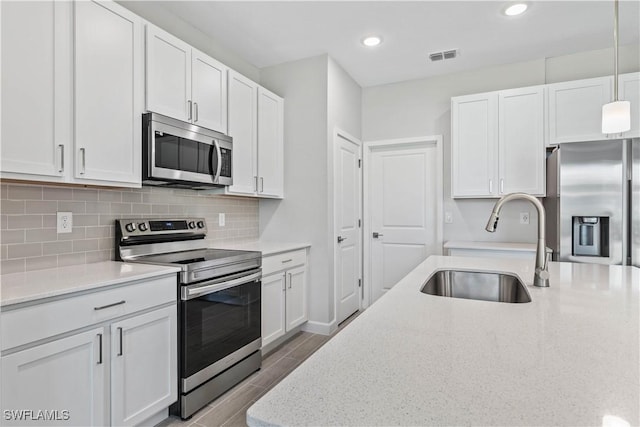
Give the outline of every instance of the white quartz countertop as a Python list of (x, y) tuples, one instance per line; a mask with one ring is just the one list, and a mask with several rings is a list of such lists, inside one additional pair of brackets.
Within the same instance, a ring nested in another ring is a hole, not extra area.
[[(550, 288), (530, 287), (533, 274), (531, 263), (512, 259), (432, 256), (422, 263), (251, 407), (246, 414), (249, 426), (276, 425), (382, 425), (603, 426), (603, 416), (616, 416), (635, 426), (640, 424), (639, 326), (640, 268), (550, 262)], [(430, 274), (441, 269), (459, 269), (514, 272), (527, 284), (533, 302), (516, 304), (439, 297), (421, 293), (420, 289)]]
[[(488, 250), (507, 251), (530, 252), (536, 252), (536, 244), (532, 243), (504, 242), (494, 242), (472, 241), (448, 241), (444, 243), (444, 249), (467, 249)], [(553, 251), (548, 247), (546, 247), (547, 252)]]
[(309, 243), (278, 242), (260, 241), (253, 241), (251, 242), (235, 243), (214, 245), (213, 248), (246, 250), (253, 251), (260, 251), (265, 256), (273, 255), (281, 253), (311, 247)]
[(5, 307), (10, 305), (35, 301), (41, 299), (59, 296), (87, 290), (115, 285), (130, 281), (146, 279), (179, 272), (180, 268), (163, 266), (107, 261), (103, 262), (41, 270), (22, 273), (14, 273), (0, 276), (0, 306)]

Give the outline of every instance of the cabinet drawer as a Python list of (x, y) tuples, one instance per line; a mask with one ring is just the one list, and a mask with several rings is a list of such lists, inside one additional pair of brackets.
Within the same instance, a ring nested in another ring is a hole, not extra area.
[(263, 276), (265, 276), (275, 272), (284, 270), (296, 266), (306, 264), (306, 249), (299, 249), (301, 250), (292, 251), (263, 257), (262, 264), (262, 270)]
[(177, 296), (177, 277), (173, 275), (109, 289), (16, 309), (0, 313), (1, 350), (4, 350), (105, 321), (159, 305), (175, 301)]

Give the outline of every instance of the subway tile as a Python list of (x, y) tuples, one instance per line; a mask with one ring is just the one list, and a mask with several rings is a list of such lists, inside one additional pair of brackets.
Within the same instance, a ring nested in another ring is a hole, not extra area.
[(25, 230), (25, 242), (39, 242), (56, 241), (58, 237), (56, 228), (39, 228), (33, 229)]
[(91, 251), (85, 253), (86, 257), (86, 263), (100, 262), (105, 261), (114, 260), (114, 255), (113, 251), (103, 250), (98, 251)]
[(99, 250), (99, 239), (87, 239), (83, 240), (73, 240), (73, 252), (84, 252), (96, 250)]
[(8, 198), (8, 185), (6, 184), (0, 184), (0, 198), (4, 200)]
[(15, 216), (11, 214), (8, 218), (8, 229), (16, 229), (37, 228), (41, 228), (43, 223), (42, 215), (19, 215)]
[(7, 274), (25, 272), (25, 259), (18, 259), (16, 260), (4, 260), (0, 262), (0, 274)]
[(107, 226), (107, 225), (111, 226), (115, 226), (115, 220), (120, 218), (121, 216), (122, 215), (108, 214), (105, 215), (101, 214), (100, 216), (100, 220), (99, 225), (103, 226)]
[(122, 194), (120, 191), (108, 190), (99, 190), (98, 196), (98, 200), (100, 201), (117, 202), (121, 202), (122, 200)]
[(49, 187), (45, 186), (43, 189), (43, 200), (56, 200), (58, 201), (63, 200), (73, 200), (73, 189), (64, 187)]
[(188, 209), (188, 206), (180, 205), (169, 205), (168, 213), (175, 214), (185, 214)]
[(43, 200), (43, 187), (39, 186), (32, 186), (12, 185), (8, 185), (8, 199), (21, 200), (29, 199), (30, 200)]
[(73, 200), (84, 201), (98, 201), (98, 190), (90, 189), (73, 189)]
[(8, 216), (6, 215), (0, 215), (0, 229), (5, 230), (3, 229), (8, 229)]
[(86, 238), (102, 238), (111, 237), (112, 234), (109, 226), (97, 226), (95, 227), (86, 227)]
[(43, 220), (42, 227), (45, 228), (56, 228), (57, 226), (57, 216), (58, 215), (55, 214), (51, 215), (43, 215)]
[(85, 239), (85, 228), (83, 227), (73, 227), (71, 233), (61, 233), (57, 234), (58, 238), (58, 240), (76, 240)]
[(8, 259), (8, 245), (4, 244), (3, 244), (1, 245), (0, 246), (0, 259), (4, 260)]
[(26, 205), (25, 209), (27, 214), (52, 214), (57, 212), (58, 206), (58, 202), (54, 201), (26, 201)]
[(168, 207), (168, 205), (154, 204), (152, 206), (152, 213), (155, 214), (165, 214), (169, 212)]
[(69, 254), (64, 254), (58, 255), (58, 266), (61, 267), (65, 266), (85, 264), (86, 262), (86, 253), (71, 253)]
[(128, 214), (132, 213), (132, 211), (131, 204), (127, 203), (111, 203), (111, 208), (110, 212), (116, 214)]
[(115, 245), (115, 243), (114, 239), (110, 238), (102, 238), (100, 239), (99, 240), (99, 249), (102, 250), (113, 250)]
[(59, 212), (71, 212), (74, 214), (84, 214), (86, 211), (86, 202), (80, 201), (58, 201), (57, 208)]
[(42, 249), (43, 255), (55, 255), (60, 254), (69, 253), (73, 252), (73, 241), (57, 241), (55, 242), (47, 242), (42, 244), (43, 250)]
[(79, 214), (73, 216), (73, 223), (74, 227), (77, 226), (83, 227), (90, 226), (99, 226), (99, 220), (100, 216), (96, 214), (90, 215)]
[(0, 243), (4, 245), (6, 244), (23, 243), (25, 242), (25, 230), (3, 230), (0, 235)]
[(109, 202), (97, 202), (89, 201), (87, 202), (86, 203), (86, 213), (108, 214), (110, 211), (110, 207), (111, 203)]
[(22, 244), (15, 244), (9, 245), (8, 250), (8, 258), (11, 259), (33, 257), (42, 256), (42, 243), (24, 243)]
[(58, 258), (55, 254), (51, 256), (46, 256), (31, 258), (26, 258), (26, 271), (40, 270), (43, 269), (53, 268), (57, 267)]
[(137, 214), (150, 214), (151, 212), (151, 205), (149, 204), (133, 204), (132, 207), (132, 213)]
[(0, 204), (0, 211), (4, 214), (25, 214), (25, 200), (3, 200)]
[(142, 193), (136, 191), (134, 192), (123, 192), (122, 195), (122, 201), (128, 203), (142, 203)]

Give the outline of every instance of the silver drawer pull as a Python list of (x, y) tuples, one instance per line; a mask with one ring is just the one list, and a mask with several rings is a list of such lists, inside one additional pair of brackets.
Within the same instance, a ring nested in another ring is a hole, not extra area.
[(121, 301), (114, 303), (98, 307), (94, 307), (94, 311), (95, 309), (96, 311), (112, 307), (126, 303), (126, 301), (125, 300), (121, 300)]
[(285, 259), (287, 260), (283, 260), (282, 263), (286, 263), (291, 262), (294, 260), (292, 259)]

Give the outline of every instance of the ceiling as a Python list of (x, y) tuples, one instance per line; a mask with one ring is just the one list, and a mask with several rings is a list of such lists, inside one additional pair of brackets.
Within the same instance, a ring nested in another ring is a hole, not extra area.
[[(501, 12), (511, 1), (470, 1), (162, 1), (158, 4), (214, 39), (250, 63), (260, 68), (327, 53), (333, 58), (363, 87), (415, 79), (495, 65), (531, 60), (611, 47), (613, 43), (613, 1), (529, 1), (529, 10), (521, 16), (507, 18)], [(620, 4), (620, 44), (638, 44), (640, 37), (640, 0), (622, 0)], [(459, 56), (453, 60), (430, 62), (428, 53), (459, 48)], [(360, 42), (363, 36), (377, 34), (383, 36), (383, 43), (376, 48), (365, 48)]]

